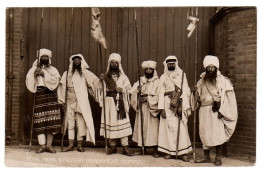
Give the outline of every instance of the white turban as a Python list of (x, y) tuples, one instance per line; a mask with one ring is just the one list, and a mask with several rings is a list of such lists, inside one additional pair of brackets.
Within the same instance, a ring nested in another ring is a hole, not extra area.
[(72, 70), (73, 62), (72, 58), (73, 60), (73, 57), (76, 57), (77, 56), (81, 58), (81, 68), (84, 69), (89, 68), (89, 67), (84, 58), (82, 54), (74, 54), (76, 55), (72, 55), (69, 60), (70, 62), (69, 69)]
[(203, 64), (204, 68), (205, 68), (210, 65), (214, 65), (215, 67), (219, 69), (219, 60), (216, 56), (209, 55), (205, 56), (205, 57), (203, 61)]
[(108, 60), (108, 64), (106, 74), (109, 70), (111, 61), (117, 61), (119, 65), (119, 70), (124, 76), (125, 74), (122, 68), (121, 61), (121, 56), (120, 55), (116, 53), (112, 53), (112, 55), (111, 53)]
[(149, 60), (147, 61), (143, 61), (142, 65), (141, 65), (143, 69), (149, 68), (156, 69), (157, 63), (155, 61)]
[(120, 65), (121, 63), (121, 56), (120, 55), (116, 53), (111, 53), (113, 54), (110, 54), (108, 61), (109, 65), (112, 60), (117, 61)]
[[(43, 48), (37, 51), (37, 56), (38, 54), (39, 53), (39, 58), (44, 55), (50, 56), (48, 57), (51, 58), (52, 56), (52, 51), (48, 49)], [(39, 51), (40, 51), (41, 52), (39, 52)]]
[[(37, 50), (37, 52), (36, 57), (37, 55), (35, 62), (34, 60), (33, 66), (36, 66), (37, 68), (39, 61), (40, 63), (40, 60), (43, 55), (47, 55), (49, 58), (49, 64), (51, 64), (52, 51), (48, 49), (43, 48), (39, 50)], [(39, 57), (37, 61), (38, 54), (39, 52)]]

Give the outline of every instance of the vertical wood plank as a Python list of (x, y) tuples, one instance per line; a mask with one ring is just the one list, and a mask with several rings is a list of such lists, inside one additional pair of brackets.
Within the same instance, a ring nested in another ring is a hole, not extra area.
[(128, 38), (129, 26), (128, 22), (129, 24), (128, 8), (123, 8), (122, 11), (122, 15), (121, 20), (122, 24), (121, 28), (122, 27), (121, 31), (122, 33), (121, 32), (122, 37), (121, 42), (121, 46), (122, 52), (121, 50), (122, 61), (122, 65), (124, 70), (127, 75), (131, 75), (130, 74), (130, 73), (128, 74), (128, 66), (129, 68), (128, 59)]
[(150, 8), (150, 22), (149, 26), (150, 30), (150, 36), (149, 34), (150, 40), (149, 38), (149, 43), (150, 47), (149, 45), (148, 59), (156, 61), (158, 54), (158, 34), (157, 30), (158, 20), (158, 8)]
[(65, 56), (65, 51), (64, 53), (65, 46), (64, 41), (65, 43), (65, 33), (66, 35), (65, 29), (66, 25), (65, 14), (65, 9), (63, 8), (58, 8), (57, 11), (57, 25), (58, 23), (57, 30), (57, 40), (56, 44), (57, 50), (57, 56), (54, 58), (57, 58), (58, 61), (57, 66), (58, 70), (60, 73), (61, 76), (66, 69), (67, 71), (67, 66), (65, 64), (65, 59), (68, 59)]
[(81, 18), (81, 9), (79, 8), (74, 8), (74, 17), (73, 34), (73, 54), (81, 54), (81, 23), (82, 25)]
[(141, 54), (140, 52), (141, 56), (140, 65), (141, 65), (143, 61), (149, 59), (149, 53), (150, 37), (150, 8), (142, 8), (142, 23), (141, 27), (142, 31), (141, 32), (142, 34), (141, 39), (142, 37), (141, 42)]
[(49, 32), (48, 38), (49, 36), (48, 42), (48, 46), (49, 48), (52, 52), (52, 63), (56, 68), (58, 63), (57, 52), (57, 33), (58, 35), (57, 30), (58, 32), (57, 26), (58, 28), (57, 23), (58, 25), (57, 17), (58, 13), (57, 15), (57, 8), (51, 8), (49, 9), (50, 19), (49, 26), (48, 31), (49, 29), (48, 34)]
[(127, 46), (127, 58), (128, 56), (127, 63), (127, 71), (129, 78), (130, 82), (132, 83), (136, 82), (132, 79), (134, 79), (133, 75), (134, 71), (132, 70), (133, 62), (133, 58), (135, 57), (134, 52), (134, 44), (135, 46), (134, 39), (135, 41), (134, 34), (135, 30), (134, 25), (134, 13), (133, 8), (128, 8), (128, 31), (127, 35), (128, 39)]
[(157, 70), (159, 75), (161, 75), (163, 72), (163, 61), (164, 61), (166, 57), (166, 53), (165, 49), (166, 45), (165, 46), (166, 40), (165, 22), (166, 13), (164, 8), (159, 8), (158, 11), (158, 26), (157, 24), (158, 30), (157, 29), (158, 35), (158, 55), (157, 60), (158, 66)]
[(174, 40), (174, 8), (170, 7), (166, 8), (166, 21), (167, 21), (165, 26), (166, 28), (166, 57), (170, 55), (173, 55), (174, 53), (173, 48), (174, 44), (173, 46)]
[(82, 19), (81, 29), (82, 33), (81, 38), (81, 51), (83, 55), (84, 56), (87, 63), (89, 63), (90, 59), (89, 54), (89, 43), (91, 38), (90, 37), (90, 18), (89, 14), (90, 8), (83, 8), (82, 10), (82, 14), (81, 21)]

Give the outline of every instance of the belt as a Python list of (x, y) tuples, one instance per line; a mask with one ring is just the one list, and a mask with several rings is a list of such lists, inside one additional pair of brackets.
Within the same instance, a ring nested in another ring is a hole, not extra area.
[[(114, 91), (107, 91), (106, 93), (106, 97), (115, 97), (116, 96), (118, 92)], [(122, 93), (119, 93), (119, 95), (122, 95)]]
[(205, 107), (206, 106), (212, 106), (214, 101), (212, 100), (209, 101), (201, 102), (201, 106)]
[(168, 91), (170, 92), (165, 92), (164, 95), (165, 96), (171, 95), (175, 92), (173, 91)]

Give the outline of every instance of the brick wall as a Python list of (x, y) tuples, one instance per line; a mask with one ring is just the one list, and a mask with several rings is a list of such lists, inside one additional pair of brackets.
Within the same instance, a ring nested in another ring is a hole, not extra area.
[[(13, 52), (13, 62), (12, 60), (13, 68), (13, 74), (15, 78), (13, 80), (13, 84), (12, 105), (11, 126), (11, 142), (14, 143), (18, 143), (19, 141), (20, 120), (21, 118), (19, 103), (20, 105), (20, 92), (19, 92), (21, 84), (20, 85), (21, 81), (20, 79), (22, 71), (21, 70), (21, 65), (22, 61), (20, 57), (20, 46), (22, 26), (22, 9), (20, 8), (17, 8), (13, 9), (13, 46), (12, 44)], [(6, 76), (8, 76), (9, 64), (9, 56), (10, 58), (9, 49), (9, 40), (10, 42), (9, 35), (10, 37), (9, 30), (9, 18), (11, 9), (7, 9), (6, 14), (6, 67)], [(6, 79), (6, 120), (7, 118), (8, 92), (8, 88), (10, 80)]]
[(215, 50), (216, 54), (220, 59), (220, 71), (231, 80), (234, 86), (238, 105), (238, 120), (235, 132), (231, 139), (227, 145), (227, 151), (228, 155), (242, 156), (249, 159), (255, 159), (256, 153), (256, 46), (256, 9), (254, 8), (241, 10), (233, 11), (227, 8), (226, 10), (230, 10), (232, 12), (228, 12), (218, 20), (215, 26)]

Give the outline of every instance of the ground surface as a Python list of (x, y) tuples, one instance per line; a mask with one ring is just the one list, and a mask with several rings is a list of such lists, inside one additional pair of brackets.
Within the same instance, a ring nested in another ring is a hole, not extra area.
[[(41, 154), (36, 154), (35, 151), (38, 147), (34, 145), (30, 151), (28, 146), (6, 146), (5, 151), (5, 162), (6, 166), (11, 167), (191, 167), (198, 166), (196, 167), (210, 166), (214, 167), (215, 165), (213, 163), (215, 156), (213, 152), (211, 155), (212, 163), (206, 164), (200, 164), (192, 163), (192, 155), (189, 162), (184, 162), (180, 160), (171, 159), (166, 161), (163, 156), (159, 158), (155, 158), (150, 155), (129, 157), (121, 154), (122, 150), (123, 149), (119, 148), (117, 154), (109, 155), (105, 155), (105, 151), (104, 148), (86, 148), (86, 152), (82, 153), (76, 151), (70, 152), (60, 152), (60, 147), (55, 147), (57, 154), (52, 154), (45, 152)], [(246, 161), (239, 160), (228, 157), (222, 158), (223, 166), (254, 166), (254, 163)], [(197, 149), (196, 152), (197, 157), (201, 157), (203, 154), (203, 149)], [(136, 151), (138, 149), (129, 149), (132, 151)], [(148, 153), (152, 153), (152, 150), (148, 150)]]

